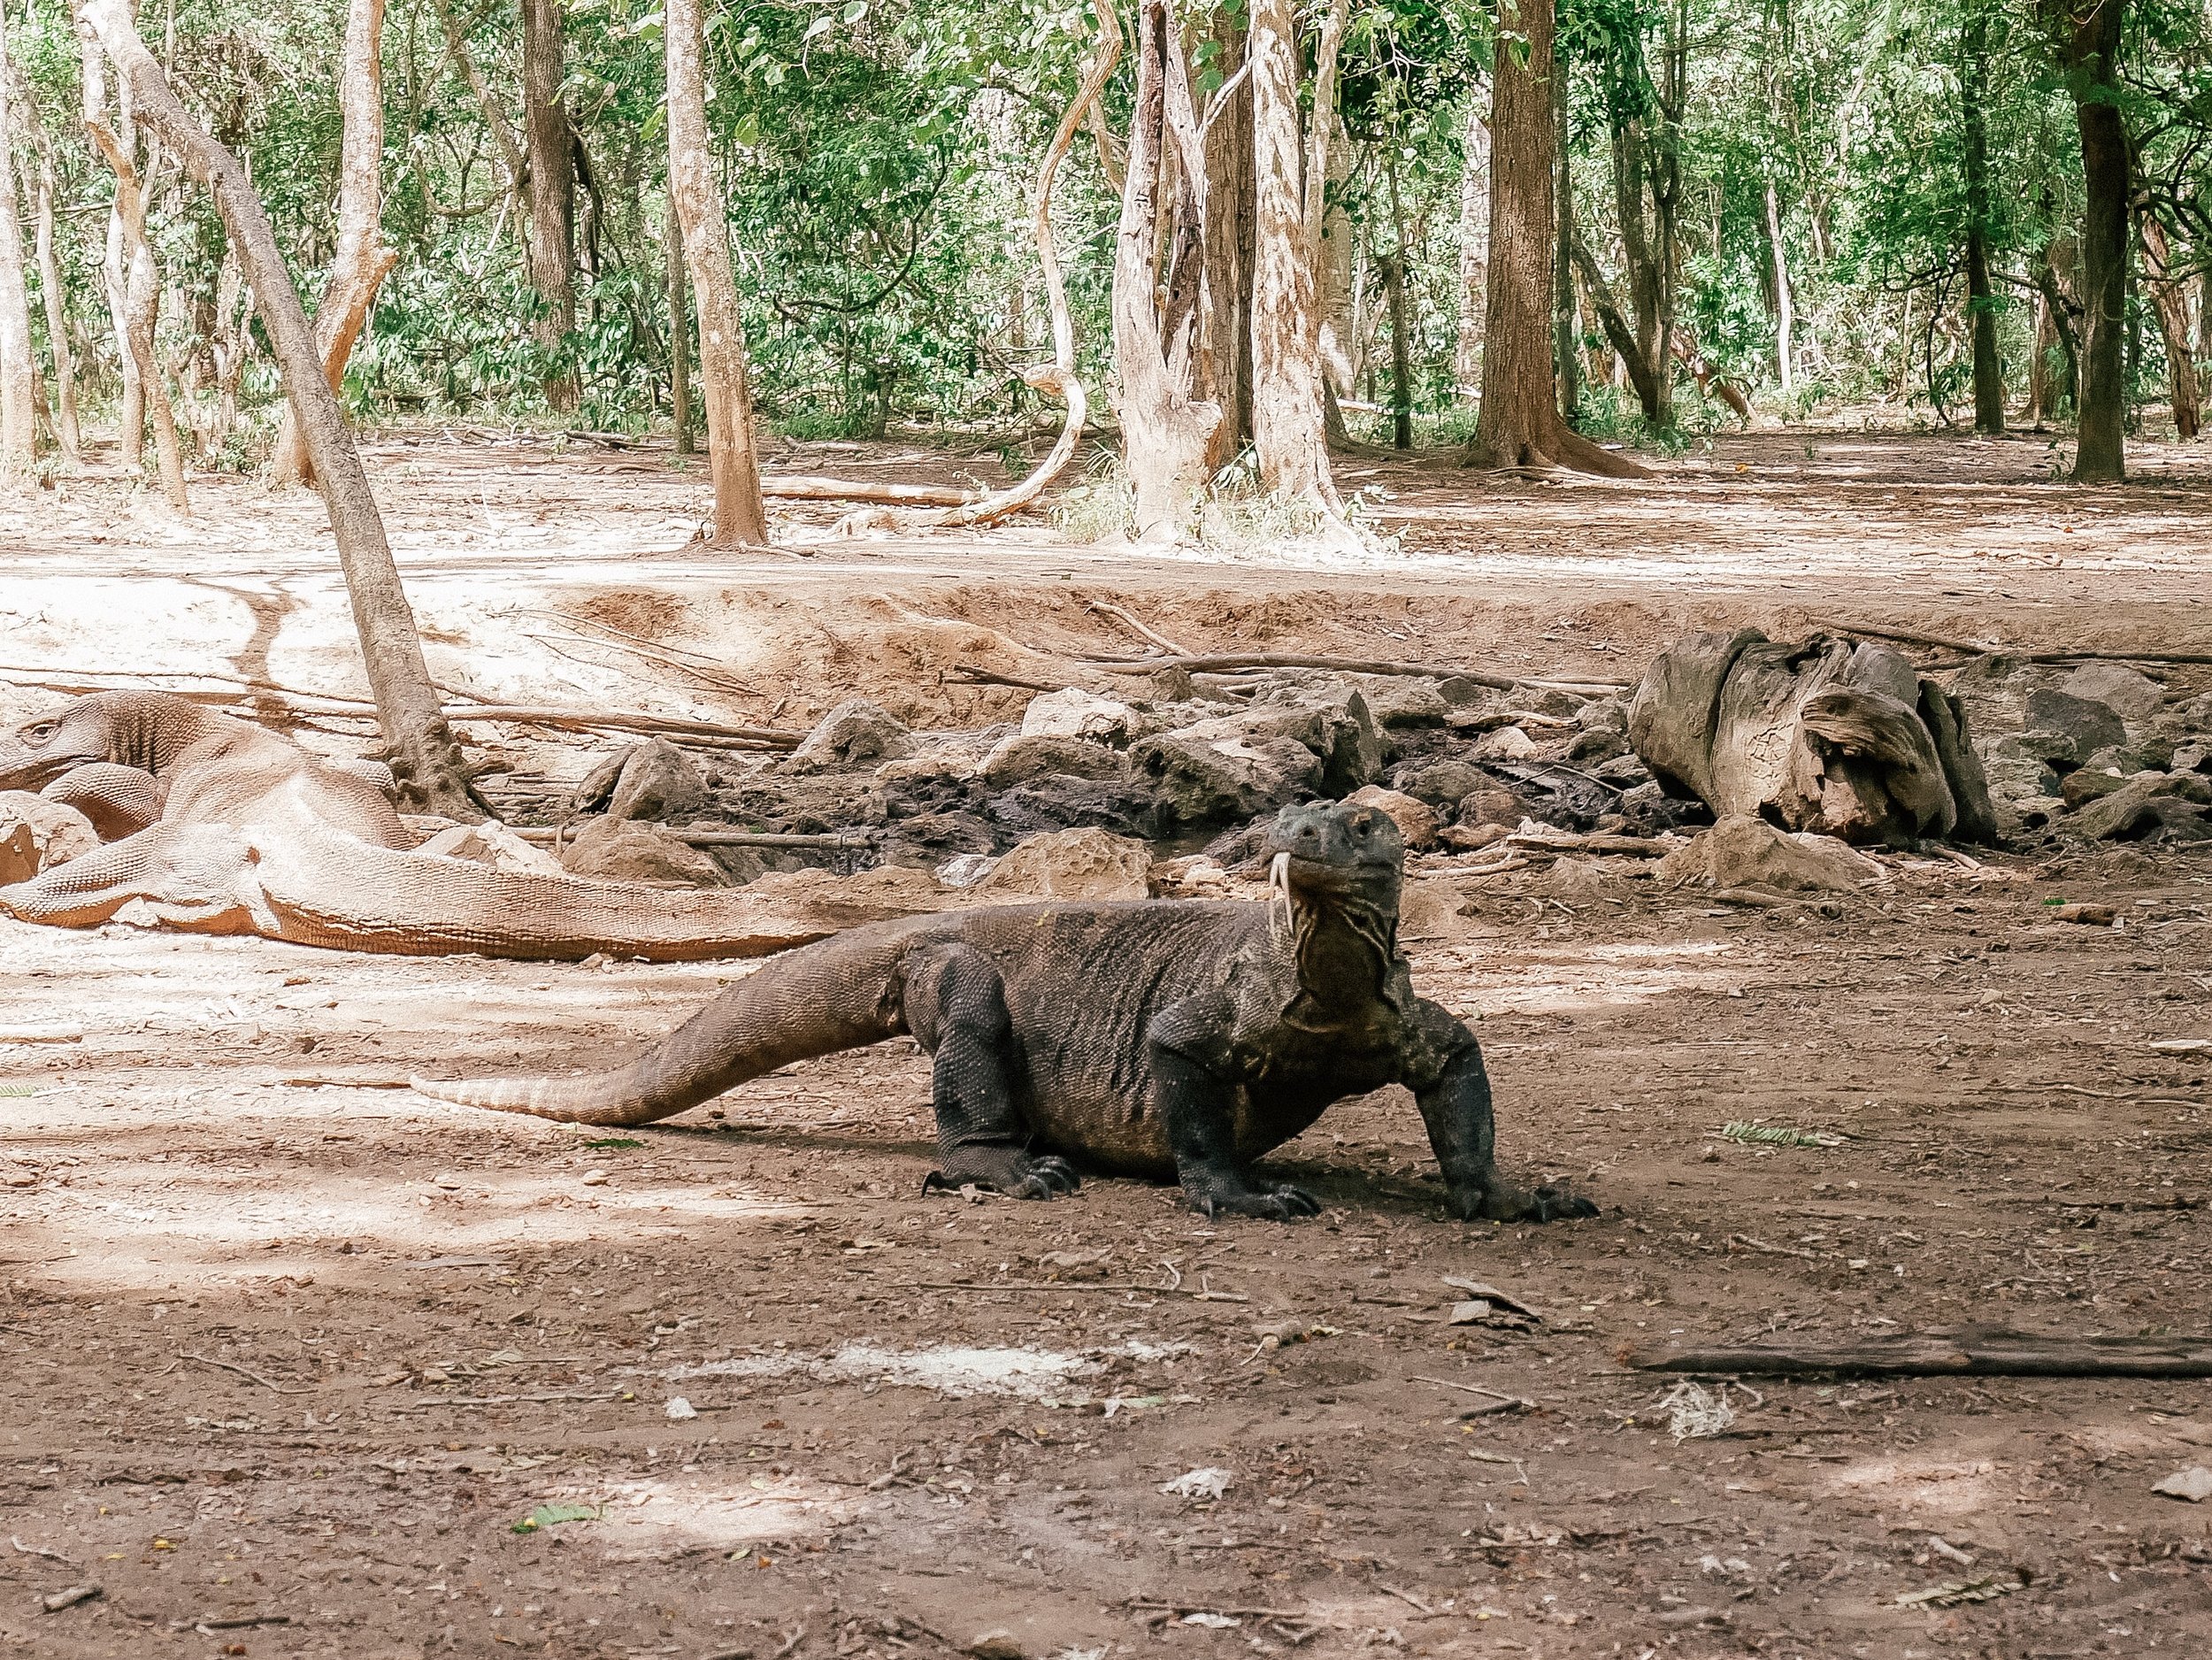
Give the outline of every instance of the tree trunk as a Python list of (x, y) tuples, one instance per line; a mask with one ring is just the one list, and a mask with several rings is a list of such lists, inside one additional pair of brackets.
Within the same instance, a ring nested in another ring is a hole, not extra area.
[(1777, 190), (1770, 176), (1765, 183), (1765, 223), (1774, 274), (1777, 324), (1777, 355), (1779, 390), (1786, 396), (1793, 390), (1794, 358), (1793, 331), (1794, 327), (1793, 301)]
[(500, 156), (510, 192), (518, 192), (526, 168), (522, 150), (505, 109), (489, 86), (467, 43), (467, 36), (449, 0), (436, 0), (436, 8), (448, 44), (448, 51), (467, 81)]
[(1550, 319), (1556, 226), (1554, 213), (1553, 0), (1525, 0), (1518, 15), (1528, 50), (1499, 52), (1493, 82), (1488, 293), (1486, 296), (1481, 401), (1476, 432), (1463, 457), (1468, 465), (1503, 468), (1563, 465), (1617, 477), (1644, 477), (1645, 469), (1589, 442), (1564, 427), (1556, 403)]
[(1334, 127), (1335, 57), (1348, 8), (1348, 0), (1333, 0), (1318, 51), (1310, 158), (1302, 154), (1299, 54), (1294, 0), (1254, 0), (1249, 35), (1256, 188), (1256, 229), (1252, 302), (1254, 450), (1260, 482), (1271, 493), (1315, 504), (1332, 520), (1341, 515), (1341, 503), (1329, 472), (1323, 405), (1317, 266), (1320, 250), (1329, 134)]
[(1988, 19), (1985, 0), (1968, 0), (1962, 25), (1961, 90), (1963, 172), (1966, 200), (1965, 249), (1976, 430), (1987, 435), (2001, 434), (2005, 427), (2005, 390), (1997, 341), (1997, 301), (1989, 273), (1988, 232), (1990, 219), (1985, 104), (1988, 94)]
[[(349, 357), (368, 319), (381, 283), (399, 257), (381, 244), (381, 161), (384, 136), (381, 42), (385, 0), (349, 0), (340, 98), (342, 127), (336, 248), (315, 319), (317, 342), (331, 387), (340, 388)], [(271, 472), (273, 483), (283, 485), (307, 481), (309, 470), (297, 424), (288, 410), (280, 426)]]
[(2123, 23), (2123, 0), (2042, 0), (2047, 14), (2056, 21), (2062, 61), (2075, 103), (2085, 187), (2080, 267), (2082, 318), (2077, 453), (2072, 478), (2078, 482), (2116, 482), (2124, 479), (2124, 442), (2129, 200), (2131, 171), (2127, 134), (2117, 102), (2124, 95), (2116, 72)]
[(65, 293), (55, 238), (54, 177), (51, 160), (42, 145), (36, 187), (37, 215), (36, 249), (56, 390), (58, 439), (65, 459), (74, 465), (82, 459), (76, 368), (70, 340)]
[[(1227, 79), (1210, 110), (1202, 135), (1204, 168), (1202, 250), (1205, 305), (1197, 372), (1187, 395), (1191, 399), (1217, 405), (1223, 415), (1214, 427), (1206, 458), (1210, 473), (1226, 467), (1249, 434), (1251, 422), (1250, 273), (1252, 263), (1253, 127), (1248, 79), (1237, 79), (1246, 62), (1247, 36), (1238, 14), (1224, 8), (1215, 10), (1210, 26), (1217, 70)], [(1128, 181), (1125, 168), (1114, 187), (1125, 198)]]
[(670, 335), (670, 382), (674, 453), (687, 457), (696, 453), (692, 427), (692, 392), (690, 378), (690, 340), (692, 322), (681, 228), (672, 194), (664, 235), (666, 268), (666, 296)]
[(34, 461), (36, 427), (34, 364), (27, 288), (24, 281), (22, 229), (15, 169), (12, 164), (13, 139), (4, 13), (0, 13), (0, 467), (27, 469)]
[[(144, 411), (151, 411), (155, 432), (158, 474), (167, 498), (179, 512), (189, 511), (175, 419), (156, 357), (155, 340), (159, 294), (158, 275), (145, 231), (145, 188), (131, 150), (108, 120), (105, 81), (96, 43), (88, 27), (81, 40), (84, 127), (110, 165), (116, 180), (110, 227), (110, 257), (122, 256), (119, 342), (134, 373), (126, 380), (124, 453), (127, 466), (142, 458)], [(132, 377), (139, 391), (139, 409), (134, 411), (129, 394)], [(125, 108), (130, 109), (135, 88), (125, 88)], [(111, 273), (111, 305), (117, 300)]]
[(1458, 297), (1460, 309), (1454, 363), (1454, 377), (1462, 396), (1471, 395), (1479, 384), (1483, 340), (1483, 315), (1487, 283), (1489, 204), (1489, 132), (1486, 111), (1471, 105), (1466, 119), (1463, 145), (1464, 165), (1461, 196)]
[(522, 0), (523, 35), (522, 84), (528, 169), (530, 277), (540, 303), (532, 327), (546, 363), (544, 393), (549, 408), (558, 412), (572, 411), (579, 403), (579, 384), (567, 359), (567, 337), (575, 328), (572, 239), (574, 168), (572, 133), (561, 94), (564, 77), (561, 0)]
[[(767, 546), (768, 533), (759, 481), (743, 327), (731, 259), (726, 215), (716, 175), (705, 114), (701, 0), (669, 0), (664, 20), (671, 195), (680, 227), (699, 320), (701, 369), (715, 503), (713, 546)], [(526, 0), (526, 4), (550, 4), (554, 0)]]
[[(1111, 304), (1125, 472), (1133, 495), (1135, 530), (1141, 540), (1174, 541), (1185, 534), (1212, 472), (1215, 439), (1224, 423), (1222, 404), (1198, 396), (1205, 355), (1198, 337), (1202, 320), (1224, 321), (1210, 294), (1210, 268), (1231, 251), (1210, 241), (1207, 196), (1210, 171), (1192, 114), (1187, 65), (1165, 0), (1141, 0), (1137, 16), (1133, 117), (1117, 242)], [(1168, 226), (1165, 281), (1156, 277), (1155, 257), (1164, 216)], [(1171, 142), (1181, 164), (1170, 167), (1167, 152)], [(1102, 27), (1111, 7), (1098, 11)]]
[(2186, 291), (2181, 281), (2169, 279), (2170, 249), (2165, 227), (2147, 207), (2139, 218), (2144, 256), (2145, 286), (2158, 320), (2168, 363), (2170, 399), (2178, 440), (2194, 440), (2200, 429), (2200, 387), (2194, 360)]
[(118, 354), (120, 387), (118, 430), (119, 462), (126, 472), (135, 472), (142, 467), (146, 418), (143, 386), (137, 360), (129, 345), (130, 334), (127, 300), (127, 274), (122, 214), (113, 199), (105, 223), (101, 273), (103, 293)]
[(1553, 319), (1555, 367), (1562, 419), (1571, 428), (1579, 419), (1581, 361), (1576, 321), (1576, 301), (1573, 264), (1568, 251), (1574, 239), (1576, 224), (1568, 132), (1567, 75), (1559, 72), (1553, 78), (1554, 150), (1556, 172), (1555, 188), (1556, 228), (1552, 259), (1554, 280)]
[(209, 188), (232, 242), (237, 247), (326, 503), (351, 600), (379, 721), (404, 799), (421, 809), (457, 818), (480, 817), (423, 657), (420, 641), (351, 432), (323, 373), (313, 334), (262, 204), (238, 160), (195, 122), (137, 34), (127, 0), (78, 0), (80, 17), (89, 25), (132, 93), (136, 120), (180, 157), (190, 174)]
[(1349, 174), (1350, 146), (1340, 124), (1333, 124), (1337, 129), (1327, 147), (1327, 180), (1332, 196), (1325, 206), (1316, 277), (1320, 294), (1320, 352), (1325, 377), (1336, 399), (1351, 396), (1361, 369), (1360, 278), (1356, 257), (1357, 233), (1342, 201)]

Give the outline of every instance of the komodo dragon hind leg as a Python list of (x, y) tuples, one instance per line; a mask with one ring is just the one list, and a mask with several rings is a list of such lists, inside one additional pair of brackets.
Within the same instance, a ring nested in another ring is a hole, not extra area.
[(1073, 1169), (1059, 1157), (1028, 1155), (1026, 1132), (1014, 1099), (1010, 1075), (1012, 1033), (1002, 979), (990, 957), (969, 946), (952, 943), (918, 952), (903, 966), (902, 1003), (908, 1028), (933, 1058), (933, 1093), (941, 1166), (926, 1180), (924, 1190), (971, 1185), (1023, 1198), (1048, 1199), (1073, 1191), (1080, 1184)]

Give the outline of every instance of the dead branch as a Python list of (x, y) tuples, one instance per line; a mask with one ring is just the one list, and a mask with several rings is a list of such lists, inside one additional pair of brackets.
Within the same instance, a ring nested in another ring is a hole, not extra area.
[(1079, 659), (1109, 673), (1148, 674), (1165, 668), (1179, 668), (1190, 673), (1224, 673), (1256, 669), (1313, 669), (1381, 676), (1465, 680), (1493, 689), (1508, 689), (1518, 684), (1588, 696), (1603, 696), (1627, 688), (1628, 681), (1559, 680), (1506, 676), (1460, 666), (1284, 654), (1227, 654), (1214, 656), (1184, 656), (1126, 658), (1090, 657)]
[(2068, 1337), (2021, 1333), (1993, 1328), (1966, 1328), (1955, 1331), (1938, 1330), (1832, 1343), (1763, 1344), (1673, 1352), (1632, 1351), (1623, 1354), (1624, 1363), (1640, 1370), (1708, 1374), (1904, 1376), (1932, 1375), (2212, 1378), (2212, 1338)]
[(2105, 650), (2093, 649), (2026, 651), (2001, 645), (1977, 642), (1885, 626), (1876, 626), (1818, 616), (1809, 619), (1815, 625), (1843, 634), (1894, 641), (1962, 653), (1973, 657), (2000, 655), (2027, 664), (2059, 664), (2078, 661), (2107, 661), (2181, 665), (2212, 665), (2212, 653), (2149, 650)]
[(853, 501), (918, 507), (964, 507), (985, 498), (978, 493), (945, 486), (862, 482), (815, 475), (789, 475), (761, 480), (763, 497), (778, 500)]
[(1190, 655), (1188, 649), (1148, 626), (1124, 608), (1094, 599), (1087, 603), (1090, 610), (1123, 624), (1143, 639), (1176, 656), (1186, 657)]
[[(718, 828), (665, 826), (669, 834), (694, 847), (726, 846), (799, 850), (858, 850), (871, 845), (865, 834), (787, 834), (741, 832)], [(508, 826), (520, 840), (535, 844), (557, 844), (561, 833), (557, 827)]]

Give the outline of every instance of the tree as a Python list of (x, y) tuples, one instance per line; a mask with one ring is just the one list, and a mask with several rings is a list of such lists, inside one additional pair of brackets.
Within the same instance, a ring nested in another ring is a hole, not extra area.
[(1465, 465), (1496, 468), (1565, 466), (1616, 477), (1643, 476), (1644, 468), (1601, 449), (1566, 427), (1556, 403), (1551, 321), (1555, 247), (1553, 73), (1554, 16), (1552, 0), (1519, 0), (1511, 20), (1517, 38), (1502, 39), (1497, 54), (1491, 120), (1490, 253), (1481, 398), (1477, 429), (1464, 453)]
[(768, 534), (759, 480), (743, 328), (730, 257), (726, 213), (715, 173), (706, 121), (700, 0), (667, 0), (663, 26), (665, 50), (670, 194), (680, 227), (699, 318), (701, 373), (715, 503), (715, 546), (766, 545)]
[(137, 33), (127, 0), (77, 0), (79, 18), (123, 77), (137, 122), (178, 155), (191, 175), (208, 188), (247, 273), (328, 512), (348, 587), (380, 724), (404, 798), (425, 810), (456, 818), (480, 818), (423, 657), (420, 639), (351, 433), (323, 371), (315, 339), (265, 210), (242, 167), (187, 111)]
[(1997, 338), (1997, 300), (1991, 280), (1989, 250), (1991, 207), (1989, 199), (1986, 111), (1989, 84), (1988, 0), (1963, 0), (1960, 71), (1962, 164), (1965, 205), (1964, 245), (1976, 431), (1994, 435), (2005, 431), (2005, 388)]
[(529, 208), (529, 269), (540, 306), (534, 318), (534, 334), (548, 363), (543, 386), (548, 405), (557, 412), (573, 411), (579, 403), (579, 383), (565, 356), (576, 320), (573, 283), (574, 138), (563, 96), (564, 44), (560, 0), (523, 0), (523, 96)]
[(6, 43), (4, 10), (0, 10), (0, 465), (22, 470), (33, 462), (35, 439), (35, 378), (27, 288), (24, 277), (22, 229), (12, 154), (14, 146), (10, 67)]
[[(339, 96), (342, 130), (336, 246), (315, 319), (317, 341), (330, 385), (337, 389), (380, 288), (399, 256), (383, 246), (381, 230), (384, 119), (381, 39), (385, 0), (349, 0)], [(282, 485), (304, 481), (308, 465), (297, 423), (288, 416), (280, 433), (271, 474)]]
[(2082, 308), (2078, 443), (2072, 478), (2078, 482), (2117, 482), (2124, 479), (2125, 297), (2130, 244), (2131, 148), (2119, 105), (2117, 63), (2121, 44), (2124, 0), (2039, 0), (2042, 15), (2056, 42), (2060, 64), (2075, 108), (2085, 189), (2079, 281)]

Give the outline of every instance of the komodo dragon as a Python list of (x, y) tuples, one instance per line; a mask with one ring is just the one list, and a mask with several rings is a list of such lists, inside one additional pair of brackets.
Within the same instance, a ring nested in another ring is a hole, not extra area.
[(118, 915), (207, 934), (251, 934), (309, 944), (411, 956), (466, 952), (523, 958), (580, 958), (602, 950), (667, 961), (764, 955), (835, 933), (834, 919), (788, 916), (742, 891), (676, 891), (493, 867), (411, 850), (412, 840), (373, 778), (377, 764), (324, 761), (280, 734), (163, 694), (104, 693), (77, 698), (0, 738), (0, 789), (40, 789), (87, 812), (105, 845), (0, 891), (0, 911), (27, 921), (88, 927)]
[(1200, 1210), (1287, 1218), (1318, 1211), (1308, 1193), (1256, 1179), (1252, 1161), (1307, 1128), (1331, 1103), (1397, 1081), (1414, 1092), (1456, 1216), (1511, 1221), (1596, 1214), (1590, 1203), (1546, 1188), (1524, 1193), (1495, 1173), (1491, 1094), (1475, 1035), (1445, 1009), (1416, 995), (1396, 938), (1404, 847), (1394, 821), (1373, 808), (1326, 804), (1284, 809), (1270, 832), (1276, 894), (1271, 903), (1164, 902), (1000, 907), (867, 926), (763, 966), (618, 1071), (572, 1078), (413, 1083), (440, 1099), (592, 1125), (635, 1125), (667, 1118), (787, 1064), (910, 1034), (932, 1053), (941, 1168), (932, 1184), (971, 1184), (1026, 1198), (1048, 1198), (1079, 1185), (1071, 1160), (1107, 1172), (1179, 1181)]

